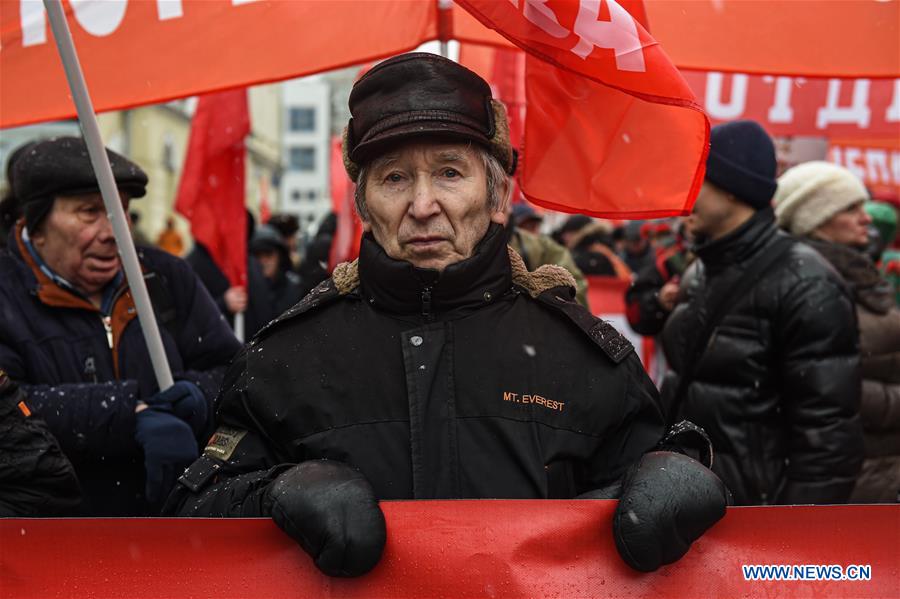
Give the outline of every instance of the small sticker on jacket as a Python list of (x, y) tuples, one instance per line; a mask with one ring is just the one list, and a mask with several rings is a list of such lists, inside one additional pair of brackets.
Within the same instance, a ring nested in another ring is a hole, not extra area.
[(204, 454), (221, 460), (226, 461), (230, 458), (239, 443), (248, 432), (245, 430), (241, 430), (223, 426), (218, 428), (212, 436), (204, 450)]

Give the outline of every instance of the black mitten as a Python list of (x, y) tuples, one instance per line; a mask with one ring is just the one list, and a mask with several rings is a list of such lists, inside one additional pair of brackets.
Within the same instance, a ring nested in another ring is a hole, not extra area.
[(270, 486), (268, 494), (272, 503), (271, 514), (276, 524), (302, 547), (313, 559), (317, 567), (326, 575), (346, 577), (359, 576), (370, 571), (380, 560), (386, 540), (385, 520), (371, 485), (361, 473), (338, 461), (326, 460), (315, 460), (301, 463), (282, 474)]
[(620, 555), (627, 564), (638, 571), (649, 572), (680, 559), (688, 550), (692, 542), (724, 516), (730, 494), (721, 480), (710, 470), (695, 460), (678, 453), (658, 451), (645, 454), (625, 479), (620, 500), (615, 513), (613, 525), (615, 542)]

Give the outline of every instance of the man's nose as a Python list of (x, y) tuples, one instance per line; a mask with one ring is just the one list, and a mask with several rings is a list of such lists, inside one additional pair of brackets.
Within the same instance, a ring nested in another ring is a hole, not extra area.
[(434, 187), (429, 177), (418, 177), (415, 183), (413, 197), (409, 207), (408, 212), (412, 217), (418, 220), (425, 220), (440, 213), (441, 209), (437, 201)]
[(99, 225), (100, 229), (98, 235), (99, 240), (106, 242), (111, 241), (115, 242), (115, 237), (111, 221), (108, 214), (104, 212), (100, 219)]

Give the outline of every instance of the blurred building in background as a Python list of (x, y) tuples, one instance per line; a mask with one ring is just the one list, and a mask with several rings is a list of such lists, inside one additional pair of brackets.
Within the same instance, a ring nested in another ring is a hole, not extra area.
[(284, 82), (281, 87), (283, 124), (282, 151), (284, 162), (284, 171), (280, 181), (280, 204), (272, 210), (297, 215), (303, 233), (307, 235), (313, 234), (320, 221), (331, 209), (329, 173), (331, 138), (331, 84), (320, 75)]

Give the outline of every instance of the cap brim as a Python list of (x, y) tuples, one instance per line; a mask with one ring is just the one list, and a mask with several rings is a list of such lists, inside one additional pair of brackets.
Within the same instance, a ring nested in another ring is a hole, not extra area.
[(351, 160), (357, 164), (364, 164), (383, 154), (389, 149), (405, 141), (426, 138), (456, 142), (465, 142), (469, 141), (481, 144), (486, 147), (490, 147), (490, 139), (482, 132), (461, 123), (450, 123), (438, 121), (418, 121), (404, 124), (383, 131), (360, 143), (354, 148), (350, 155)]

